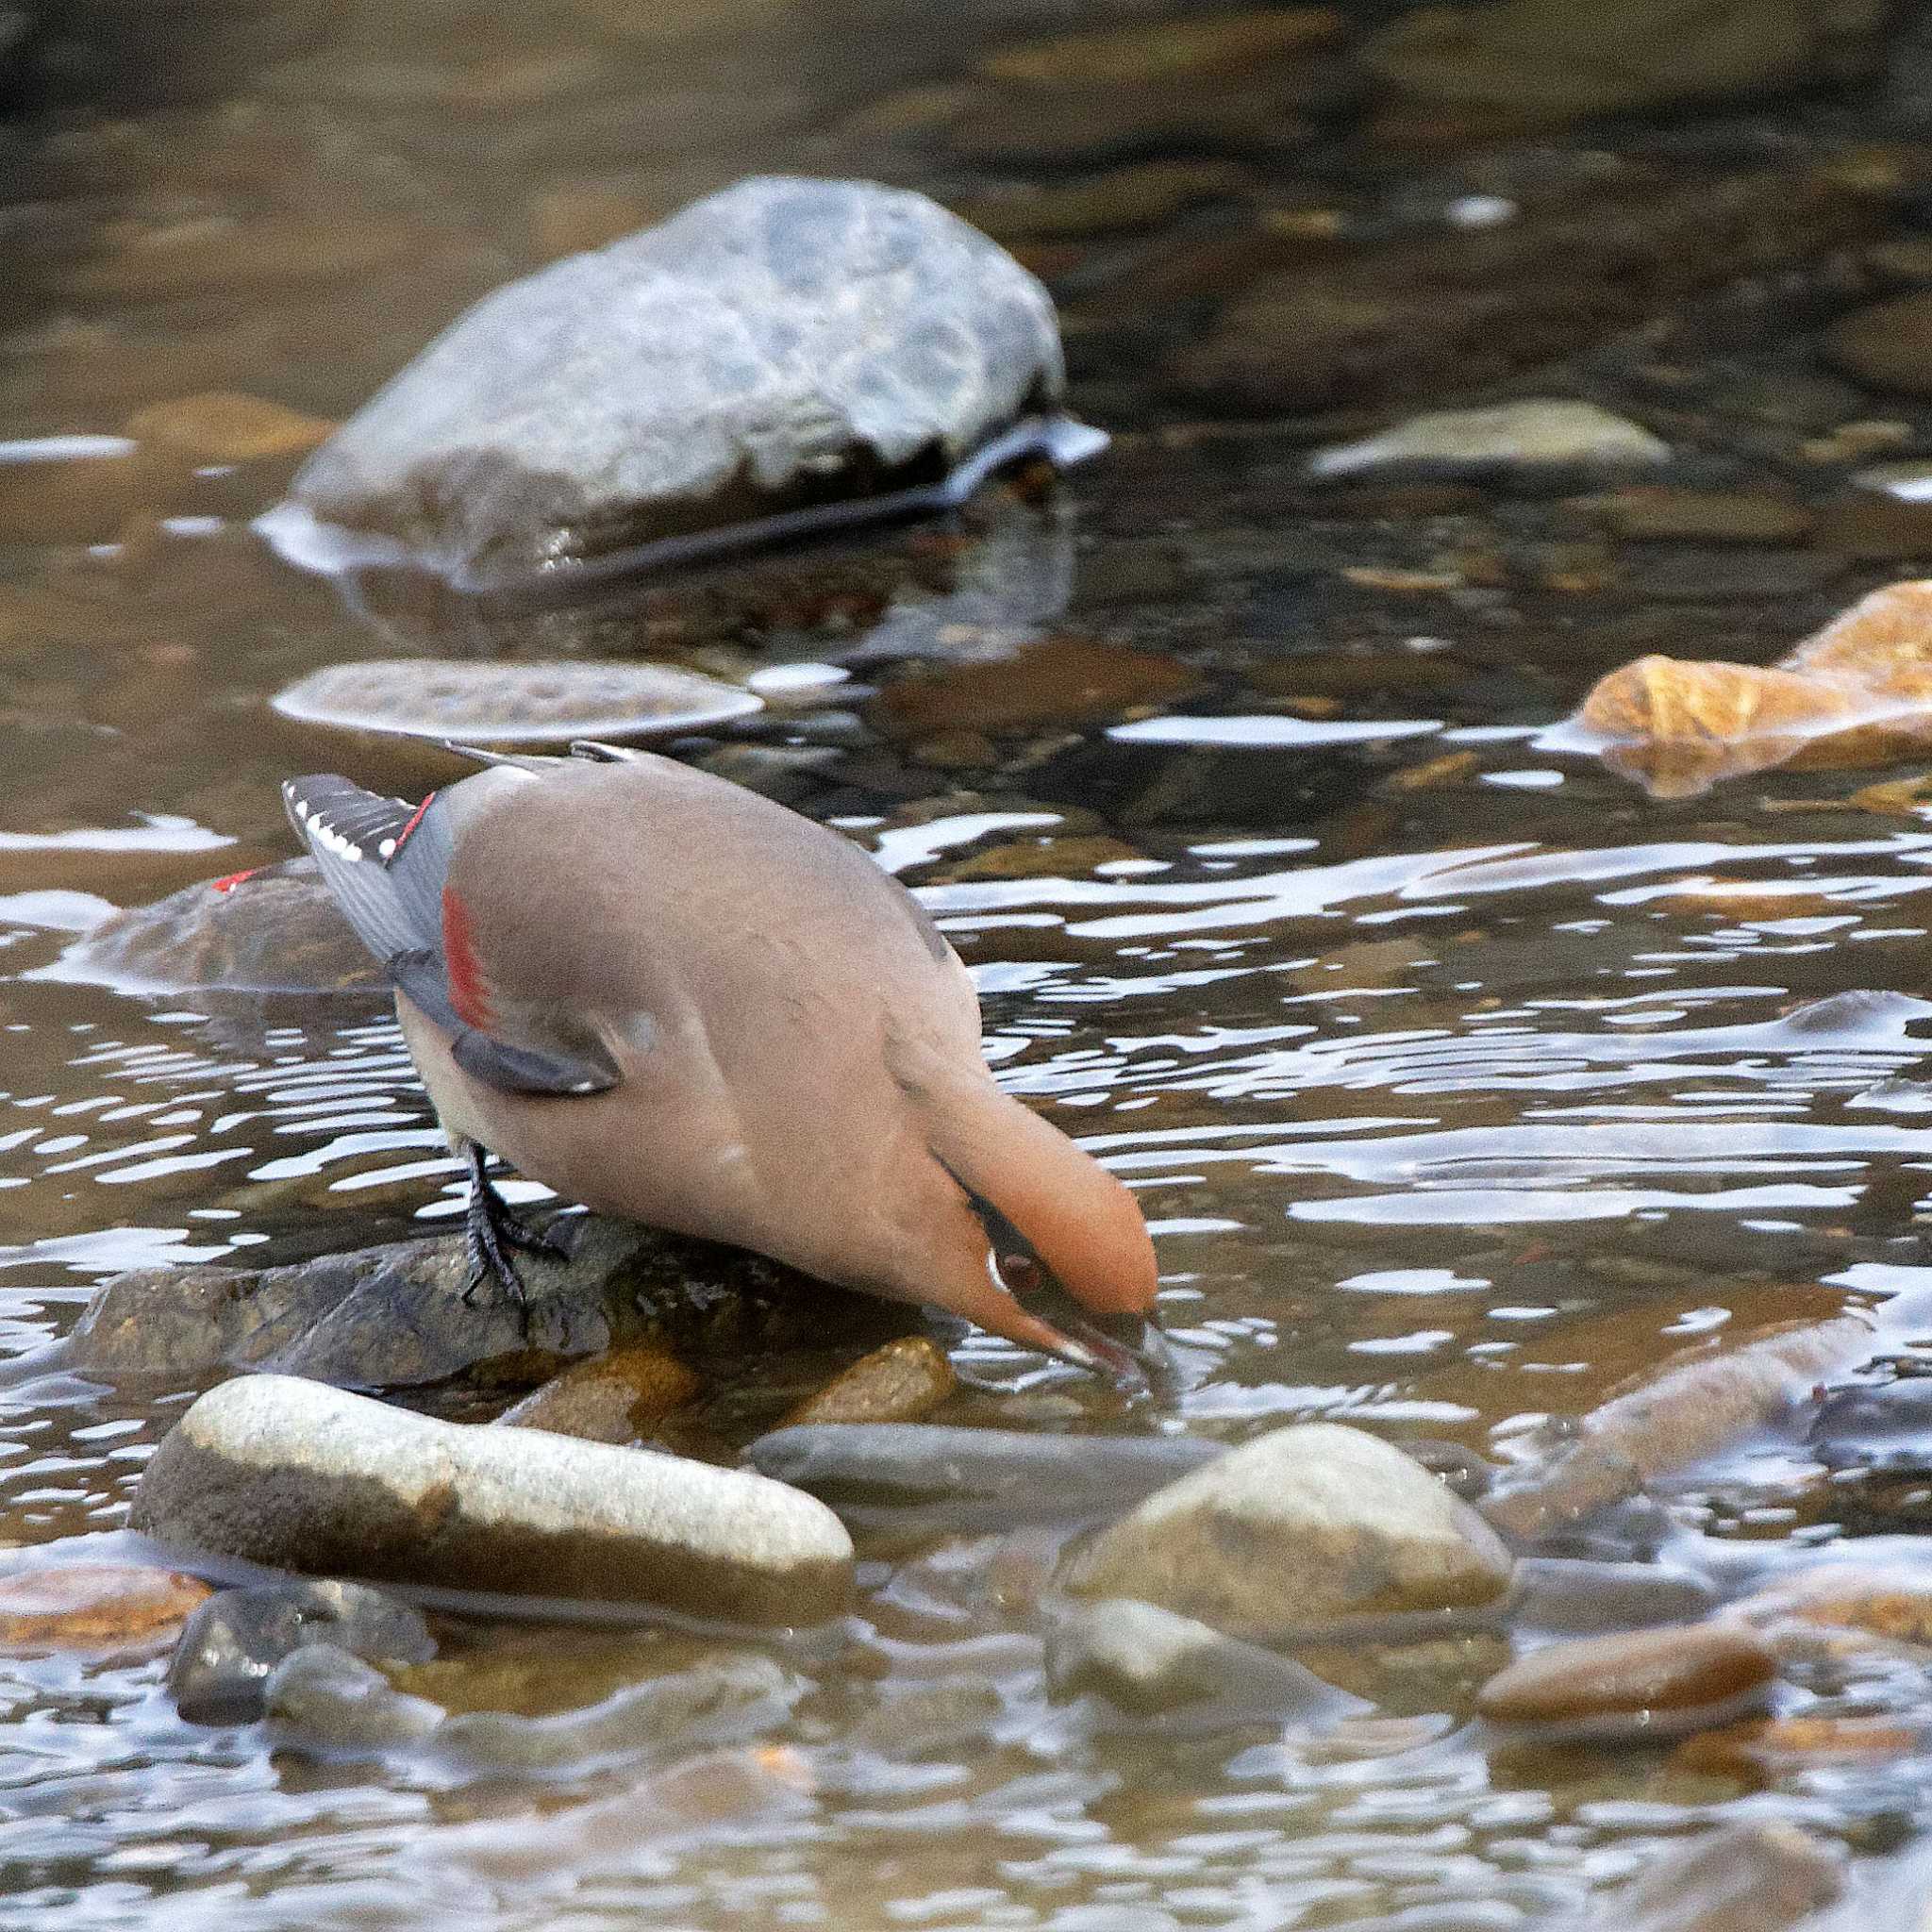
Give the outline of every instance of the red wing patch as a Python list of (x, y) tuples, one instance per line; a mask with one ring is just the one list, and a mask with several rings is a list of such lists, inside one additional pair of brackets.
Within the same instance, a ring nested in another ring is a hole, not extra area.
[(490, 1032), (493, 1023), (490, 985), (475, 952), (470, 912), (455, 891), (445, 885), (441, 896), (442, 926), (445, 975), (454, 1010), (467, 1025), (480, 1032)]
[(418, 825), (437, 795), (433, 790), (425, 796), (399, 832), (394, 837), (393, 843), (384, 855), (385, 863), (391, 862)]
[(249, 868), (219, 878), (209, 882), (211, 890), (225, 893), (258, 872), (261, 868)]

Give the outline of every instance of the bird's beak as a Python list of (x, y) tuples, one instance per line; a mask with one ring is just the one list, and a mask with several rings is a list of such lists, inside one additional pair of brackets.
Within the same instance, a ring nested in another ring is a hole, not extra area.
[(1083, 1310), (1076, 1314), (1058, 1314), (1056, 1324), (1061, 1345), (1054, 1351), (1064, 1359), (1108, 1379), (1124, 1393), (1167, 1399), (1177, 1391), (1177, 1369), (1160, 1325), (1151, 1317), (1135, 1314), (1097, 1314)]

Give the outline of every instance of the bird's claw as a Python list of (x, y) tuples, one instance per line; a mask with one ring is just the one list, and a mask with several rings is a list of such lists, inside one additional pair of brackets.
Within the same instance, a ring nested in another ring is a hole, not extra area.
[(509, 1251), (520, 1250), (560, 1261), (568, 1260), (568, 1250), (547, 1232), (524, 1226), (484, 1173), (482, 1149), (472, 1145), (466, 1154), (470, 1174), (470, 1191), (466, 1220), (466, 1249), (469, 1270), (461, 1298), (465, 1306), (474, 1307), (482, 1284), (492, 1277), (516, 1302), (523, 1340), (530, 1340), (531, 1317), (528, 1291)]

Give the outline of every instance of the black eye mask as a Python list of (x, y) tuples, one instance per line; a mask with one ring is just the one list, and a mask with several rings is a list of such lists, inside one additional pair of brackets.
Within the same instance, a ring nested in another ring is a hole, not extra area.
[(1049, 1324), (1084, 1351), (1083, 1366), (1099, 1369), (1128, 1392), (1145, 1392), (1160, 1400), (1170, 1400), (1178, 1388), (1174, 1364), (1156, 1322), (1137, 1315), (1101, 1315), (1086, 1308), (1064, 1288), (1023, 1232), (996, 1206), (970, 1189), (949, 1166), (946, 1171), (961, 1189), (989, 1240), (988, 1273), (1030, 1314)]

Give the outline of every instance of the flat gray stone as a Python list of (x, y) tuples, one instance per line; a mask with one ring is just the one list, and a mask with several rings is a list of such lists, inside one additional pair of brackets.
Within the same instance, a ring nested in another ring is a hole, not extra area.
[(1422, 1610), (1483, 1604), (1496, 1597), (1509, 1582), (1512, 1559), (1492, 1529), (1416, 1462), (1380, 1439), (1348, 1426), (1320, 1424), (1276, 1429), (1157, 1491), (1072, 1557), (1063, 1581), (1075, 1595), (1140, 1598), (1232, 1634), (1266, 1639), (1352, 1613)]
[(707, 729), (760, 711), (764, 700), (747, 691), (679, 666), (556, 661), (492, 662), (460, 658), (395, 658), (325, 665), (284, 688), (272, 701), (275, 710), (293, 720), (340, 730), (509, 746), (564, 745), (576, 739), (627, 740)]
[(1654, 434), (1587, 401), (1544, 398), (1417, 416), (1364, 441), (1323, 449), (1308, 460), (1308, 475), (1317, 480), (1336, 480), (1388, 472), (1448, 473), (1549, 472), (1562, 477), (1573, 472), (1655, 468), (1672, 461), (1672, 449)]
[(676, 1457), (528, 1431), (441, 1423), (298, 1377), (263, 1374), (233, 1379), (199, 1397), (164, 1439), (143, 1473), (130, 1519), (141, 1531), (174, 1545), (292, 1570), (463, 1590), (644, 1603), (708, 1619), (761, 1624), (810, 1624), (843, 1612), (852, 1592), (852, 1543), (835, 1515), (813, 1498), (759, 1476)]
[(486, 296), (433, 342), (302, 466), (291, 501), (335, 529), (389, 540), (460, 579), (487, 583), (758, 517), (934, 481), (1022, 416), (1056, 402), (1064, 383), (1053, 303), (1041, 284), (991, 241), (924, 196), (866, 182), (751, 177), (602, 250), (569, 258)]

